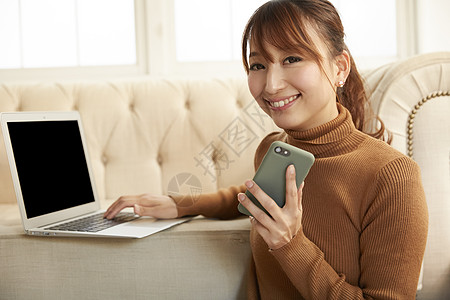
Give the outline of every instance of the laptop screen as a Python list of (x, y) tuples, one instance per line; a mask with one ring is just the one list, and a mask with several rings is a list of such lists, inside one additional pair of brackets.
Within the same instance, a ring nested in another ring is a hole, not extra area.
[(32, 218), (54, 212), (81, 205), (95, 201), (80, 133), (77, 121), (71, 120), (52, 121), (8, 122), (8, 128), (24, 203), (26, 213), (28, 218)]

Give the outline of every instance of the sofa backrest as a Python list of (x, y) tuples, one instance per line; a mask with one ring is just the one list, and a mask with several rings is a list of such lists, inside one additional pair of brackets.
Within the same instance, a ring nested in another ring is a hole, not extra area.
[(392, 145), (399, 150), (413, 158), (420, 165), (429, 212), (429, 233), (426, 251), (424, 259), (422, 289), (418, 295), (418, 299), (450, 299), (450, 154), (450, 52), (421, 55), (383, 67), (370, 73), (367, 77), (368, 90), (373, 91), (371, 99), (372, 105), (393, 135)]
[[(277, 129), (270, 118), (263, 113), (250, 94), (245, 79), (218, 79), (174, 80), (139, 78), (138, 79), (92, 82), (69, 82), (0, 84), (0, 111), (13, 111), (78, 110), (81, 115), (98, 192), (100, 199), (115, 199), (122, 195), (148, 192), (157, 194), (213, 192), (222, 187), (243, 184), (244, 180), (251, 177), (254, 171), (253, 160), (255, 150), (260, 141), (267, 133)], [(0, 136), (0, 203), (16, 203), (2, 136)]]

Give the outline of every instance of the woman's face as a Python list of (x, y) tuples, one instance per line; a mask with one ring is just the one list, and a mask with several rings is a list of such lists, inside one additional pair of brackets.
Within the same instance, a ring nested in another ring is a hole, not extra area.
[(303, 57), (301, 53), (290, 53), (266, 43), (263, 45), (272, 58), (273, 62), (266, 59), (261, 55), (261, 51), (250, 41), (250, 47), (248, 83), (251, 93), (260, 106), (274, 121), (277, 126), (283, 129), (290, 129), (298, 131), (308, 130), (328, 122), (337, 117), (338, 113), (336, 104), (335, 83), (337, 79), (338, 67), (328, 59), (326, 48), (319, 38), (313, 35), (313, 41), (318, 47), (322, 55), (325, 59), (323, 65), (326, 76), (315, 61)]

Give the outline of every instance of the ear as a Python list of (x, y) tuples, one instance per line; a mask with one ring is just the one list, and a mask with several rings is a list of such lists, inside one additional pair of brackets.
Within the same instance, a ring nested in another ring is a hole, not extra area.
[(345, 83), (351, 69), (351, 61), (349, 53), (345, 50), (343, 50), (342, 53), (335, 57), (336, 73), (335, 72), (336, 83), (335, 81), (336, 86), (343, 86), (343, 83)]

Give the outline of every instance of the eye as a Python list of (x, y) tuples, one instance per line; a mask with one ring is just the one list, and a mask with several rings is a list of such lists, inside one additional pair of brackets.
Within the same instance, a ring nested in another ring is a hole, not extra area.
[(251, 64), (250, 69), (252, 71), (256, 71), (265, 69), (264, 65), (257, 63), (253, 63), (255, 64)]
[(287, 57), (284, 61), (284, 63), (289, 64), (291, 64), (302, 61), (302, 58), (293, 56), (291, 56)]

